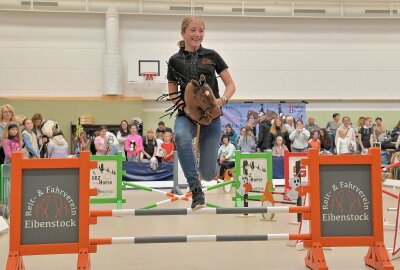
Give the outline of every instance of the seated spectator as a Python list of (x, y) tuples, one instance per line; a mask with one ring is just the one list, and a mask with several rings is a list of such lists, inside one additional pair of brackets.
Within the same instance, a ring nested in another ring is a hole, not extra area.
[(224, 134), (229, 137), (229, 141), (234, 145), (237, 140), (237, 134), (236, 134), (234, 129), (232, 128), (231, 124), (228, 123), (225, 127), (225, 132)]
[(283, 138), (280, 136), (279, 135), (276, 139), (275, 144), (272, 150), (272, 155), (278, 157), (282, 157), (284, 156), (284, 152), (288, 149), (284, 143), (283, 145)]
[(173, 142), (172, 141), (172, 133), (166, 131), (164, 134), (164, 141), (162, 145), (161, 144), (161, 148), (165, 150), (165, 155), (163, 156), (162, 161), (174, 162), (173, 154), (175, 149), (175, 146)]
[(391, 140), (392, 142), (396, 142), (400, 134), (400, 119), (396, 127), (392, 128), (394, 129), (392, 130), (390, 136), (391, 134)]
[(291, 145), (292, 152), (307, 152), (308, 150), (308, 140), (310, 136), (310, 132), (303, 127), (303, 123), (302, 120), (297, 120), (296, 125), (296, 129), (291, 133), (289, 137), (292, 142), (292, 147)]
[(289, 135), (296, 129), (294, 121), (294, 118), (293, 117), (289, 115), (290, 116), (286, 116), (285, 120), (286, 122), (285, 127)]
[(160, 133), (160, 131), (163, 135), (166, 132), (170, 132), (172, 135), (173, 131), (171, 128), (167, 127), (166, 126), (164, 122), (162, 121), (161, 120), (158, 124), (158, 128), (156, 129), (156, 133)]
[(262, 152), (266, 150), (267, 148), (267, 140), (268, 134), (272, 125), (271, 121), (268, 120), (265, 114), (261, 114), (259, 117), (260, 124), (259, 125), (259, 130), (257, 142), (257, 152)]
[(315, 124), (315, 117), (313, 116), (309, 116), (308, 118), (308, 122), (306, 126), (305, 127), (311, 134), (314, 131), (318, 131), (319, 133), (320, 128), (319, 126)]
[(361, 148), (361, 154), (368, 154), (368, 150), (373, 146), (373, 142), (374, 136), (373, 137), (372, 118), (370, 117), (366, 117), (365, 119), (364, 126), (358, 130), (358, 138), (359, 144)]
[(310, 133), (312, 134), (311, 137), (308, 142), (309, 148), (314, 148), (320, 150), (321, 142), (319, 139), (319, 132), (318, 130), (314, 130)]
[(378, 117), (375, 119), (374, 134), (374, 141), (379, 141), (379, 139), (378, 139), (381, 135), (386, 133), (386, 130), (383, 124), (382, 118)]
[(12, 152), (18, 151), (22, 151), (22, 146), (21, 148), (22, 143), (21, 134), (20, 135), (19, 125), (15, 122), (10, 122), (4, 127), (3, 138), (3, 143), (2, 143), (4, 150), (5, 157), (4, 164), (10, 164), (11, 162), (11, 156)]
[(328, 151), (332, 153), (333, 153), (333, 142), (332, 138), (329, 134), (327, 130), (325, 128), (321, 128), (319, 134), (320, 134), (321, 148), (320, 146), (321, 151), (326, 150), (324, 151)]
[(156, 140), (154, 136), (154, 131), (150, 129), (150, 130), (147, 131), (146, 135), (143, 140), (143, 151), (142, 149), (143, 157), (143, 161), (149, 161), (151, 158), (156, 156), (157, 152), (157, 144)]
[(233, 156), (235, 151), (235, 147), (231, 142), (230, 144), (229, 138), (226, 134), (222, 136), (222, 141), (223, 143), (218, 150), (218, 161), (220, 165), (219, 176), (220, 179), (223, 179), (224, 174), (226, 169), (232, 168), (235, 166), (235, 162), (233, 158)]
[(276, 117), (270, 129), (270, 131), (267, 138), (267, 149), (272, 149), (275, 144), (276, 139), (278, 136), (282, 136), (283, 142), (287, 147), (289, 150), (290, 146), (290, 142), (289, 135), (285, 127), (282, 122), (281, 118), (277, 117)]
[(47, 146), (47, 150), (48, 158), (66, 158), (68, 155), (68, 144), (65, 139), (63, 133), (60, 129), (60, 131), (54, 134), (52, 138), (50, 138), (50, 140)]
[(241, 129), (241, 134), (243, 130), (243, 136), (240, 136), (239, 142), (238, 143), (236, 149), (240, 150), (243, 153), (249, 153), (254, 151), (256, 146), (255, 141), (251, 127), (247, 126)]
[(125, 145), (125, 149), (127, 153), (127, 160), (130, 161), (139, 161), (140, 157), (140, 153), (142, 152), (143, 146), (143, 142), (142, 137), (138, 134), (138, 130), (136, 125), (131, 125), (130, 130), (130, 135), (126, 138)]

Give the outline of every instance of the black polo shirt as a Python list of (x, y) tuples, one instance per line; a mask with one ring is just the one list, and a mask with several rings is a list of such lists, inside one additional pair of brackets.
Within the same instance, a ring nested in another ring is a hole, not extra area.
[(168, 81), (180, 83), (180, 88), (183, 93), (188, 82), (193, 79), (198, 81), (202, 73), (206, 78), (206, 82), (211, 88), (215, 97), (220, 98), (219, 91), (216, 75), (229, 67), (217, 52), (213, 50), (200, 47), (198, 51), (194, 52), (185, 51), (183, 47), (175, 54), (169, 59), (167, 77)]

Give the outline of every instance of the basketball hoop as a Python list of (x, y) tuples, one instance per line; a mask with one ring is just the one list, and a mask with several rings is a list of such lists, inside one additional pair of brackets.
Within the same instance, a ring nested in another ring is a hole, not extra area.
[(141, 74), (147, 82), (148, 81), (152, 81), (154, 80), (154, 76), (155, 76), (158, 74), (154, 72), (145, 72)]

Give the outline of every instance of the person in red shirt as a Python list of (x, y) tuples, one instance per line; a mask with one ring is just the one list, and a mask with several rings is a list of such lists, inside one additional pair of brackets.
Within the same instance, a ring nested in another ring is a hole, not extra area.
[(173, 153), (175, 149), (174, 143), (170, 140), (172, 140), (172, 133), (170, 132), (165, 132), (164, 135), (164, 143), (162, 143), (161, 148), (163, 148), (165, 150), (166, 154), (163, 158), (162, 160), (165, 161), (173, 161)]

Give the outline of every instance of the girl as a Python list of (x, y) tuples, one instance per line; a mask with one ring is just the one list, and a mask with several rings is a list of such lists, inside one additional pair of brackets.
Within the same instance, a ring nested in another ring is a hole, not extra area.
[(117, 133), (118, 147), (118, 151), (122, 152), (123, 156), (125, 156), (126, 158), (125, 143), (126, 139), (129, 134), (129, 126), (127, 121), (126, 120), (122, 120), (120, 124), (120, 129)]
[(75, 155), (79, 155), (80, 151), (91, 151), (91, 142), (90, 138), (88, 138), (86, 131), (82, 131), (82, 133), (77, 137), (75, 137), (73, 142), (72, 149), (72, 154)]
[(243, 136), (241, 136), (237, 145), (237, 149), (244, 153), (249, 153), (255, 150), (256, 145), (252, 130), (253, 129), (249, 126), (247, 126), (241, 129), (241, 135), (243, 131)]
[(7, 104), (0, 106), (0, 164), (3, 164), (4, 162), (5, 156), (4, 151), (2, 145), (2, 138), (5, 126), (11, 121), (16, 122), (15, 114), (15, 110), (14, 109), (11, 105)]
[(25, 158), (40, 158), (40, 154), (39, 150), (38, 141), (36, 135), (33, 131), (33, 123), (31, 119), (27, 118), (23, 120), (23, 123), (24, 129), (21, 134), (23, 142), (23, 153)]
[(272, 155), (278, 157), (283, 157), (286, 150), (288, 150), (287, 146), (284, 144), (283, 143), (283, 138), (280, 136), (279, 135), (276, 139), (275, 144), (272, 150)]
[(352, 143), (348, 137), (346, 137), (346, 130), (344, 129), (339, 129), (339, 137), (337, 140), (336, 148), (336, 152), (339, 156), (340, 155), (350, 154), (351, 151), (350, 151)]
[[(218, 146), (220, 141), (221, 121), (220, 116), (213, 119), (210, 125), (200, 127), (199, 149), (200, 153), (199, 172), (197, 169), (197, 165), (192, 142), (197, 133), (197, 127), (190, 118), (186, 116), (182, 110), (184, 103), (183, 99), (176, 99), (178, 90), (178, 84), (183, 94), (187, 84), (192, 79), (199, 80), (200, 74), (204, 75), (216, 98), (216, 105), (219, 107), (226, 105), (235, 92), (235, 85), (228, 69), (228, 66), (220, 55), (214, 50), (203, 48), (202, 43), (205, 33), (205, 24), (202, 18), (190, 16), (183, 19), (181, 25), (180, 33), (183, 39), (178, 43), (179, 51), (171, 57), (168, 62), (168, 71), (167, 75), (168, 83), (168, 92), (171, 100), (176, 108), (179, 108), (175, 123), (174, 129), (176, 138), (175, 142), (178, 155), (181, 166), (193, 196), (191, 208), (195, 210), (205, 206), (205, 199), (201, 184), (199, 180), (199, 173), (201, 178), (210, 180), (215, 177), (217, 168), (215, 161), (217, 157)], [(217, 74), (221, 78), (225, 88), (220, 94), (217, 78)]]
[(318, 135), (319, 137), (319, 132), (317, 130), (313, 130), (315, 131), (312, 131), (312, 137), (308, 142), (309, 147), (311, 148), (315, 148), (319, 150), (320, 150), (321, 141), (319, 140)]
[(163, 156), (163, 161), (168, 161), (172, 162), (173, 160), (173, 153), (175, 149), (174, 143), (170, 140), (172, 140), (172, 133), (168, 132), (165, 132), (164, 135), (164, 142), (161, 147), (165, 150), (165, 156)]
[(107, 128), (104, 126), (100, 126), (99, 129), (99, 135), (96, 137), (95, 138), (94, 142), (96, 151), (96, 155), (107, 155), (107, 153), (109, 149), (109, 147), (107, 147), (105, 139), (106, 137), (107, 132)]
[(139, 134), (138, 136), (138, 131), (137, 126), (133, 125), (131, 125), (130, 130), (130, 135), (127, 136), (125, 143), (125, 149), (127, 153), (127, 160), (130, 161), (139, 161), (140, 156), (139, 156), (142, 151), (143, 147), (143, 142), (142, 138)]
[(36, 113), (32, 116), (33, 128), (33, 132), (35, 133), (38, 140), (38, 146), (40, 150), (40, 155), (42, 158), (46, 156), (47, 156), (47, 145), (48, 141), (49, 141), (47, 136), (43, 136), (41, 129), (41, 125), (43, 122), (43, 118), (41, 114), (40, 113)]
[(328, 133), (327, 129), (323, 128), (319, 130), (321, 144), (320, 146), (320, 150), (323, 151), (329, 151), (331, 154), (333, 151), (333, 140), (329, 133)]
[(68, 144), (65, 139), (62, 131), (60, 129), (60, 131), (54, 134), (52, 138), (50, 138), (50, 140), (47, 146), (47, 150), (48, 158), (66, 158), (68, 155)]
[[(223, 144), (219, 147), (218, 152), (218, 163), (220, 164), (219, 179), (223, 179), (224, 178), (225, 170), (231, 168), (235, 167), (235, 162), (233, 158), (233, 156), (235, 151), (235, 147), (231, 142), (230, 144), (229, 137), (226, 135), (222, 135), (222, 140)], [(250, 128), (250, 132), (252, 132), (251, 130)]]
[(11, 122), (5, 126), (3, 134), (3, 145), (5, 156), (5, 160), (4, 164), (10, 164), (11, 162), (11, 156), (12, 152), (17, 151), (22, 151), (22, 146), (21, 148), (22, 142), (21, 137), (19, 129), (18, 124), (14, 122)]
[(143, 157), (144, 161), (148, 161), (157, 154), (157, 144), (156, 140), (154, 136), (154, 131), (150, 129), (151, 130), (148, 130), (143, 143), (143, 151), (142, 149)]
[(370, 117), (366, 117), (365, 119), (364, 126), (361, 128), (360, 128), (358, 132), (358, 136), (359, 144), (361, 148), (361, 154), (368, 154), (368, 151), (371, 146), (372, 148), (374, 136), (373, 138), (372, 118)]

